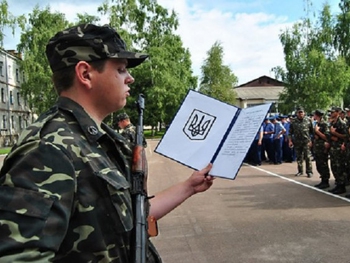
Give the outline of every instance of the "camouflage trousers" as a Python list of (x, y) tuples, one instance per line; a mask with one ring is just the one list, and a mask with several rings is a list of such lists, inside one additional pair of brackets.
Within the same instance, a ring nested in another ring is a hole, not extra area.
[(328, 161), (329, 159), (329, 154), (327, 150), (325, 149), (323, 141), (322, 140), (322, 144), (319, 145), (315, 144), (314, 149), (314, 154), (317, 172), (319, 173), (322, 180), (329, 180), (330, 176), (330, 170)]
[(307, 143), (303, 143), (305, 144), (294, 144), (295, 151), (296, 155), (298, 172), (303, 173), (303, 162), (305, 159), (306, 169), (306, 173), (312, 173), (312, 172), (311, 153), (310, 148)]
[(336, 183), (337, 184), (344, 185), (346, 181), (346, 156), (346, 152), (341, 150), (340, 145), (332, 145), (329, 152), (330, 156), (330, 158), (331, 170), (335, 179)]

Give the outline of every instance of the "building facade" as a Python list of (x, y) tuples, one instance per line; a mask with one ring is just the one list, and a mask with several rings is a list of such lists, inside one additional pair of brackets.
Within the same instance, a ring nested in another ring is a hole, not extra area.
[(20, 132), (32, 122), (32, 115), (25, 99), (21, 96), (20, 89), (21, 85), (24, 81), (24, 73), (21, 71), (20, 66), (21, 56), (13, 51), (0, 50), (0, 147), (5, 147), (12, 146), (18, 139)]
[(236, 91), (237, 97), (236, 106), (241, 108), (245, 108), (262, 104), (269, 103), (273, 103), (271, 108), (270, 113), (279, 113), (278, 107), (279, 101), (279, 97), (282, 92), (284, 88), (284, 83), (282, 82), (267, 76), (262, 76), (258, 78), (241, 85), (234, 88), (235, 93)]

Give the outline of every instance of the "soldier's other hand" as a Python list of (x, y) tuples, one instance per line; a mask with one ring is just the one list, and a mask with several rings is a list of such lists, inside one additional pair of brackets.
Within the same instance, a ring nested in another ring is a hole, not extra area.
[(187, 179), (187, 183), (191, 186), (193, 190), (193, 194), (199, 193), (205, 191), (211, 187), (215, 178), (210, 175), (209, 174), (210, 171), (212, 167), (212, 164), (208, 164), (206, 167), (201, 170), (193, 172), (193, 174)]

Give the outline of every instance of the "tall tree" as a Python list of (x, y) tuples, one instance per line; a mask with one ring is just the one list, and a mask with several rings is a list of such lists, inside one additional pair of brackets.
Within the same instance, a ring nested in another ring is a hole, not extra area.
[(292, 111), (298, 105), (302, 105), (310, 112), (317, 108), (328, 108), (331, 104), (340, 105), (345, 88), (349, 85), (349, 71), (344, 59), (335, 50), (333, 41), (334, 37), (334, 22), (331, 14), (329, 5), (325, 4), (318, 18), (314, 22), (309, 18), (305, 18), (300, 22), (293, 25), (292, 29), (288, 29), (280, 35), (280, 39), (283, 46), (285, 56), (286, 70), (279, 67), (274, 68), (277, 77), (286, 83), (285, 89), (280, 98), (283, 102), (282, 109), (286, 111)]
[[(340, 12), (336, 17), (335, 34), (335, 45), (340, 54), (344, 57), (346, 62), (349, 67), (350, 65), (350, 0), (340, 0), (339, 6)], [(346, 89), (344, 96), (344, 101), (345, 105), (350, 105), (350, 85)]]
[(190, 88), (195, 88), (197, 79), (192, 76), (190, 53), (183, 45), (181, 38), (175, 34), (178, 24), (178, 20), (174, 11), (170, 12), (158, 4), (156, 0), (121, 0), (117, 1), (106, 1), (99, 9), (102, 14), (107, 14), (111, 25), (118, 29), (130, 48), (136, 51), (141, 51), (149, 54), (150, 58), (139, 67), (135, 68), (131, 72), (136, 80), (132, 87), (131, 91), (132, 97), (126, 109), (133, 119), (135, 116), (130, 108), (139, 93), (144, 93), (146, 100), (145, 124), (155, 127), (159, 123), (167, 123), (171, 120), (185, 95)]
[(51, 37), (57, 32), (69, 26), (69, 22), (65, 19), (65, 15), (57, 12), (51, 14), (50, 7), (41, 10), (37, 5), (29, 15), (29, 19), (27, 21), (23, 21), (20, 25), (23, 32), (22, 33), (18, 49), (23, 55), (22, 70), (25, 74), (25, 81), (21, 87), (21, 91), (29, 103), (29, 105), (34, 113), (41, 113), (54, 103), (57, 98), (57, 94), (53, 89), (53, 85), (51, 79), (52, 74), (47, 60), (45, 54), (45, 47)]
[(231, 71), (229, 67), (223, 64), (223, 60), (224, 52), (222, 47), (219, 42), (215, 42), (214, 44), (207, 53), (207, 57), (204, 62), (201, 68), (202, 72), (202, 76), (199, 91), (210, 96), (231, 104), (235, 104), (236, 100), (236, 95), (233, 89), (233, 87), (237, 85), (238, 79)]
[(15, 27), (17, 22), (17, 18), (10, 12), (9, 13), (9, 8), (8, 4), (6, 0), (2, 0), (0, 3), (0, 47), (4, 46), (3, 45), (3, 41), (5, 36), (4, 33), (4, 28), (9, 27), (11, 30), (12, 28), (12, 33), (13, 35), (15, 31)]

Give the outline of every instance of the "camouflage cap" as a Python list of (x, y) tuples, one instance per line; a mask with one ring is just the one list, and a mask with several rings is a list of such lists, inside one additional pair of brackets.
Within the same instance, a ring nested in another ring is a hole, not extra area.
[(299, 106), (296, 108), (296, 112), (303, 112), (304, 110), (305, 109), (301, 106)]
[(117, 122), (127, 119), (129, 119), (129, 117), (127, 113), (121, 113), (117, 115), (116, 120)]
[(325, 113), (323, 110), (319, 109), (318, 109), (314, 111), (314, 115), (316, 115), (322, 117)]
[(76, 64), (80, 61), (93, 61), (110, 58), (122, 58), (128, 60), (127, 68), (132, 68), (137, 66), (143, 62), (148, 56), (147, 54), (138, 53), (127, 51), (125, 43), (117, 32), (111, 27), (109, 25), (99, 26), (91, 24), (80, 24), (57, 33), (54, 37), (52, 37), (46, 47), (46, 54), (51, 68), (53, 72)]
[(341, 112), (342, 110), (342, 108), (340, 107), (332, 107), (330, 111), (331, 112)]

